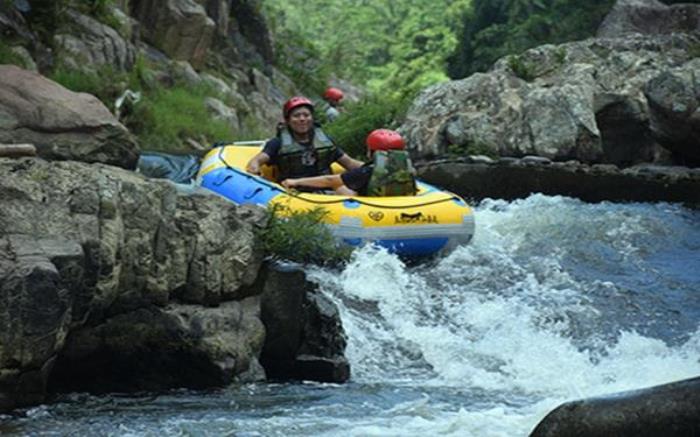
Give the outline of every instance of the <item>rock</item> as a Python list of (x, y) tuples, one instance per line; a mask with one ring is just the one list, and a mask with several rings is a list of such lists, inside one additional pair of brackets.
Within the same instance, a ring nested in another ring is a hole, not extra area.
[(147, 307), (113, 317), (96, 326), (87, 326), (71, 333), (51, 375), (51, 392), (85, 391), (93, 393), (162, 390), (175, 387), (201, 388), (220, 387), (230, 383), (239, 375), (245, 374), (249, 380), (262, 380), (264, 376), (257, 361), (263, 343), (265, 332), (259, 317), (259, 297), (253, 297), (237, 302), (226, 302), (215, 308), (173, 304), (163, 309)]
[(39, 156), (48, 159), (63, 160), (67, 159), (88, 162), (97, 162), (129, 168), (134, 168), (137, 162), (139, 150), (134, 138), (128, 131), (97, 98), (89, 94), (72, 92), (36, 73), (8, 65), (0, 65), (0, 143), (5, 142), (17, 143), (22, 142), (35, 144)]
[(526, 197), (534, 193), (568, 196), (591, 202), (610, 201), (628, 201), (651, 202), (662, 201), (700, 204), (700, 169), (691, 169), (675, 166), (639, 165), (621, 169), (613, 165), (588, 165), (575, 162), (537, 162), (540, 160), (503, 159), (496, 162), (480, 162), (474, 163), (459, 161), (433, 162), (415, 166), (419, 177), (429, 183), (451, 191), (468, 199), (498, 198), (511, 200)]
[(70, 33), (64, 33), (56, 35), (56, 44), (63, 50), (62, 58), (65, 63), (70, 56), (73, 65), (79, 69), (89, 68), (94, 69), (101, 66), (108, 66), (118, 71), (129, 71), (135, 63), (137, 50), (134, 44), (124, 38), (115, 30), (91, 17), (69, 9), (65, 16), (70, 22)]
[(687, 3), (667, 5), (657, 0), (618, 0), (599, 28), (596, 36), (605, 38), (618, 37), (634, 33), (653, 34), (688, 33), (700, 30), (700, 5)]
[[(627, 166), (645, 162), (665, 162), (670, 154), (663, 149), (668, 143), (655, 140), (650, 127), (650, 105), (645, 95), (650, 80), (671, 69), (676, 77), (692, 77), (698, 66), (692, 59), (693, 47), (700, 45), (700, 34), (669, 34), (650, 37), (637, 35), (620, 38), (600, 38), (568, 43), (557, 46), (545, 45), (499, 60), (489, 72), (475, 74), (465, 79), (436, 85), (425, 90), (418, 96), (409, 109), (404, 124), (398, 129), (406, 138), (412, 156), (418, 159), (433, 159), (455, 150), (462, 150), (464, 155), (485, 154), (520, 158), (527, 155), (536, 155), (560, 162), (576, 160), (589, 164), (604, 163)], [(695, 93), (692, 85), (685, 95)]]
[(173, 59), (190, 62), (195, 69), (203, 68), (212, 41), (216, 25), (212, 19), (208, 17), (206, 11), (203, 6), (193, 0), (168, 0), (164, 2), (155, 0), (145, 0), (131, 4), (131, 14), (142, 24), (142, 35), (144, 40), (156, 47)]
[(548, 414), (536, 427), (530, 435), (532, 437), (564, 436), (563, 435), (592, 437), (599, 436), (637, 437), (644, 436), (694, 436), (700, 434), (700, 377), (635, 391), (625, 392), (598, 398), (587, 399), (565, 403)]
[(70, 324), (72, 297), (69, 287), (73, 283), (62, 276), (73, 273), (75, 264), (81, 262), (84, 255), (79, 245), (69, 241), (29, 239), (18, 236), (2, 235), (0, 239), (0, 325), (0, 402), (0, 411), (6, 411), (18, 405), (36, 404), (44, 400), (48, 379), (56, 353), (61, 349)]
[(295, 266), (269, 265), (263, 277), (262, 292), (262, 317), (266, 327), (267, 335), (261, 358), (261, 363), (265, 369), (269, 378), (285, 380), (310, 380), (326, 382), (346, 382), (351, 374), (349, 364), (343, 355), (346, 345), (345, 336), (336, 307), (318, 291), (316, 286), (306, 280), (304, 272)]
[[(155, 379), (151, 382), (135, 377), (121, 388), (138, 389), (217, 384), (241, 376), (262, 377), (257, 361), (263, 334), (258, 302), (251, 289), (262, 262), (262, 252), (256, 242), (255, 229), (265, 223), (265, 213), (261, 208), (238, 207), (214, 194), (160, 180), (148, 180), (133, 172), (113, 167), (69, 161), (50, 163), (38, 158), (0, 159), (0, 242), (0, 408), (4, 410), (43, 401), (47, 382), (58, 389), (69, 385), (96, 388), (87, 380), (65, 381), (72, 369), (85, 368), (83, 375), (98, 374), (106, 356), (116, 359), (115, 369), (141, 371)], [(163, 361), (156, 367), (157, 354), (140, 364), (148, 351), (163, 351)], [(182, 369), (176, 358), (184, 358), (193, 369)], [(163, 374), (147, 373), (146, 362)], [(59, 373), (51, 374), (55, 357)], [(213, 308), (182, 305), (183, 301)]]
[(645, 88), (645, 95), (649, 103), (650, 113), (650, 127), (653, 138), (673, 153), (677, 161), (687, 164), (700, 165), (700, 80), (694, 72), (700, 70), (700, 60), (695, 59), (686, 66), (673, 70), (663, 72), (649, 81)]

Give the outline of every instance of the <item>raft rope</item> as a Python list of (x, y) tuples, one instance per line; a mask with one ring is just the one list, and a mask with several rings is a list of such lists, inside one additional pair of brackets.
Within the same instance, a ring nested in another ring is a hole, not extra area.
[(224, 157), (223, 153), (226, 146), (220, 146), (218, 157), (227, 169), (244, 176), (249, 179), (256, 179), (257, 182), (262, 184), (273, 190), (286, 194), (291, 197), (299, 199), (311, 203), (321, 205), (328, 205), (347, 202), (355, 202), (369, 207), (391, 209), (399, 209), (423, 207), (456, 200), (461, 201), (463, 200), (455, 195), (446, 198), (418, 204), (405, 206), (393, 206), (377, 204), (365, 201), (352, 197), (347, 197), (335, 200), (330, 200), (326, 201), (310, 199), (291, 191), (286, 190), (275, 184), (273, 184), (261, 177), (256, 176), (241, 170), (229, 164)]

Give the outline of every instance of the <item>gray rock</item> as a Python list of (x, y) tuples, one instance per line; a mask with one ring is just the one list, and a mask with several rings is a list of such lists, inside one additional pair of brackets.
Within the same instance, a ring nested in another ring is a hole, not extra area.
[(649, 34), (662, 34), (695, 32), (700, 30), (700, 5), (687, 3), (668, 5), (656, 0), (618, 0), (597, 31), (597, 37), (618, 37), (634, 33)]
[[(527, 51), (519, 55), (500, 59), (489, 72), (475, 74), (467, 78), (433, 86), (423, 91), (412, 104), (399, 131), (405, 136), (412, 155), (419, 159), (431, 159), (444, 155), (451, 150), (463, 150), (465, 155), (482, 153), (519, 158), (528, 155), (537, 155), (556, 161), (576, 160), (590, 164), (602, 162), (624, 166), (645, 162), (663, 162), (668, 160), (667, 143), (655, 140), (649, 120), (658, 131), (663, 129), (651, 109), (644, 91), (653, 92), (646, 84), (669, 69), (676, 77), (693, 78), (698, 65), (692, 60), (693, 48), (700, 44), (700, 34), (670, 34), (650, 37), (637, 35), (620, 38), (600, 38), (568, 43), (557, 46), (545, 45)], [(694, 96), (695, 88), (694, 82), (686, 91), (683, 98)], [(694, 135), (685, 135), (690, 141)]]
[(172, 58), (177, 60), (188, 61), (196, 69), (203, 67), (208, 52), (212, 42), (216, 25), (212, 19), (208, 17), (205, 8), (194, 0), (168, 0), (164, 2), (155, 0), (146, 0), (134, 3), (131, 7), (132, 15), (142, 24), (142, 35), (145, 41), (151, 44)]
[(700, 434), (700, 377), (635, 391), (625, 392), (604, 397), (587, 399), (565, 403), (548, 414), (536, 427), (530, 435), (532, 437), (578, 436), (594, 437), (599, 436), (637, 437), (648, 436), (695, 436)]
[(93, 69), (100, 66), (109, 66), (118, 71), (129, 71), (134, 65), (137, 51), (136, 46), (124, 38), (115, 30), (89, 16), (81, 14), (73, 10), (67, 10), (66, 17), (71, 21), (70, 32), (56, 35), (56, 44), (62, 49), (62, 58), (66, 63), (68, 56), (72, 59), (71, 63), (79, 69), (89, 68)]
[(679, 161), (690, 164), (700, 165), (700, 80), (695, 72), (700, 71), (700, 60), (695, 59), (684, 66), (677, 69), (663, 72), (649, 81), (645, 88), (645, 95), (649, 103), (650, 113), (650, 127), (652, 135), (656, 140), (675, 155)]
[(262, 296), (262, 317), (266, 327), (267, 335), (260, 361), (271, 379), (283, 379), (310, 380), (326, 382), (346, 382), (350, 376), (350, 366), (343, 354), (346, 346), (346, 340), (336, 306), (319, 292), (316, 285), (307, 281), (303, 270), (290, 266), (271, 264), (263, 276), (264, 280)]
[(651, 202), (655, 201), (686, 202), (700, 205), (700, 171), (676, 166), (640, 165), (621, 169), (614, 165), (588, 165), (575, 162), (543, 162), (510, 158), (493, 163), (445, 162), (433, 162), (416, 166), (419, 177), (427, 182), (451, 191), (468, 199), (477, 200), (488, 198), (516, 199), (526, 197), (534, 193), (569, 196), (592, 202), (606, 201), (630, 201)]
[[(239, 207), (211, 193), (180, 189), (168, 181), (146, 179), (135, 173), (114, 167), (68, 161), (50, 163), (38, 158), (24, 158), (16, 160), (0, 159), (0, 223), (0, 408), (4, 410), (43, 401), (47, 383), (58, 390), (69, 387), (96, 390), (99, 380), (112, 389), (130, 368), (134, 375), (143, 370), (143, 377), (125, 381), (122, 390), (220, 384), (244, 374), (253, 379), (262, 377), (257, 359), (262, 343), (263, 332), (258, 301), (250, 286), (255, 282), (263, 258), (255, 236), (255, 227), (265, 224), (265, 213), (261, 208)], [(99, 374), (113, 357), (120, 372)], [(186, 357), (192, 369), (182, 368), (177, 357)], [(207, 308), (176, 304), (178, 300), (215, 308)], [(157, 366), (158, 352), (163, 352), (163, 361)], [(85, 369), (84, 373), (71, 373), (73, 369)], [(56, 357), (56, 371), (51, 371)]]
[(72, 92), (36, 73), (8, 65), (1, 65), (0, 70), (0, 142), (15, 143), (25, 142), (35, 144), (39, 156), (49, 159), (68, 159), (89, 162), (99, 162), (134, 169), (138, 158), (138, 147), (133, 136), (127, 130), (96, 97), (88, 94)]

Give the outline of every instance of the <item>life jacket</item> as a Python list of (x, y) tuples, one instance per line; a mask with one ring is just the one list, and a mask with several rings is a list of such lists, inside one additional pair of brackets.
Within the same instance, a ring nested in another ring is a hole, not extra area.
[(392, 150), (388, 151), (376, 151), (374, 155), (373, 170), (368, 185), (367, 192), (369, 196), (396, 196), (415, 195), (417, 190), (415, 180), (415, 172), (408, 154), (405, 150)]
[[(298, 143), (293, 137), (291, 133), (286, 128), (278, 130), (278, 136), (281, 141), (281, 147), (276, 160), (279, 172), (278, 176), (278, 180), (283, 180), (291, 177), (312, 176), (330, 174), (331, 170), (330, 167), (333, 161), (333, 153), (336, 147), (327, 135), (319, 128), (315, 126), (312, 141), (314, 163), (303, 163), (304, 155), (308, 157), (309, 147)], [(309, 174), (308, 170), (310, 166), (315, 167), (315, 174)]]

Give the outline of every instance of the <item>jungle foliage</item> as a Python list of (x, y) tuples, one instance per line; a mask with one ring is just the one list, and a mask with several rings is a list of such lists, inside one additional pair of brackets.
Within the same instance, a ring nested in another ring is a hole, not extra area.
[[(309, 73), (319, 73), (324, 80), (331, 73), (384, 96), (400, 97), (412, 94), (431, 84), (448, 79), (445, 73), (446, 58), (456, 47), (456, 33), (460, 26), (460, 19), (470, 0), (268, 0), (266, 4), (268, 9), (267, 13), (278, 43), (278, 53), (296, 53), (319, 59), (319, 68), (312, 72), (307, 69), (301, 69)], [(318, 84), (310, 83), (312, 90), (318, 91)], [(298, 49), (290, 50), (288, 43), (294, 43)], [(299, 45), (300, 39), (306, 42)]]

